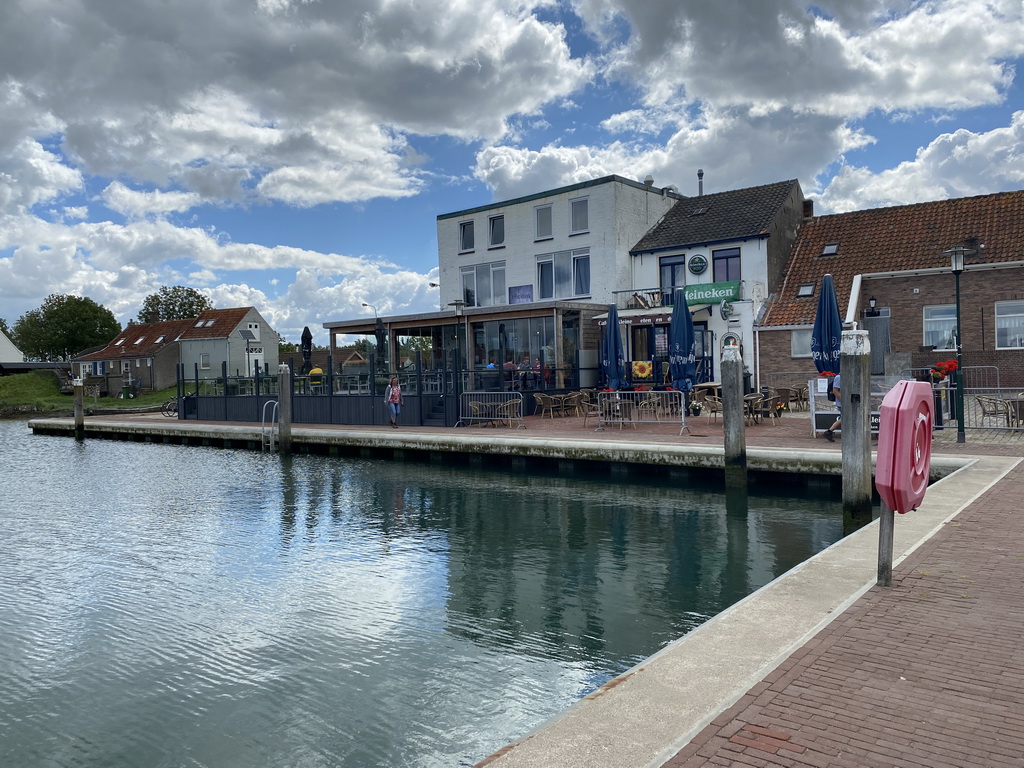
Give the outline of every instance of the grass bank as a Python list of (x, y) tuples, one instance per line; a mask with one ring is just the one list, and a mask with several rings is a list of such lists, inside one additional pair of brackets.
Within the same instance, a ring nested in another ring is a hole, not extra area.
[[(74, 405), (72, 394), (61, 394), (59, 381), (51, 371), (28, 373), (0, 377), (0, 418), (22, 415), (72, 413)], [(158, 406), (175, 395), (174, 387), (160, 392), (142, 392), (137, 398), (125, 399), (107, 397), (95, 399), (87, 397), (85, 401), (86, 410), (130, 410)]]

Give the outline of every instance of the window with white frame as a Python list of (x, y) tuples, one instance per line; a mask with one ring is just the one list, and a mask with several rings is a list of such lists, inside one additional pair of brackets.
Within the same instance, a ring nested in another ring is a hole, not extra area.
[(556, 299), (571, 298), (590, 294), (590, 270), (589, 247), (546, 254), (537, 257), (538, 271), (538, 299)]
[(200, 369), (210, 369), (210, 353), (200, 353)]
[(474, 221), (460, 222), (460, 252), (465, 252), (474, 250)]
[(540, 240), (551, 239), (553, 236), (552, 213), (552, 205), (535, 206), (535, 240)]
[(1004, 301), (995, 303), (996, 349), (1019, 349), (1024, 348), (1024, 301)]
[(504, 245), (505, 238), (504, 217), (503, 215), (489, 217), (489, 247), (499, 247)]
[(812, 329), (807, 329), (796, 329), (791, 331), (791, 357), (796, 358), (811, 358), (811, 343)]
[(463, 299), (467, 307), (481, 307), (507, 304), (507, 299), (505, 275), (505, 261), (463, 267), (461, 272)]
[(588, 198), (579, 198), (570, 201), (570, 234), (577, 234), (589, 231), (589, 202)]
[(932, 347), (936, 350), (956, 350), (955, 340), (956, 320), (955, 305), (924, 306), (924, 345)]

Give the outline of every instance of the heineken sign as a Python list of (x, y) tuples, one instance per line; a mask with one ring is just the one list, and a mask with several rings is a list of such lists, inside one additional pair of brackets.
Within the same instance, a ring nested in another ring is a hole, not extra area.
[(740, 299), (740, 281), (729, 281), (685, 286), (685, 293), (687, 306), (702, 304), (718, 304), (724, 301), (736, 301)]

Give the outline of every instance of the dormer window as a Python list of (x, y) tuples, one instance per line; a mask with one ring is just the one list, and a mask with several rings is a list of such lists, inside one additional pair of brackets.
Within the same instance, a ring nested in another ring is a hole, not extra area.
[(839, 242), (832, 242), (824, 245), (821, 255), (824, 256), (830, 256), (838, 254)]
[(797, 297), (811, 297), (814, 295), (815, 283), (811, 282), (812, 283), (804, 283), (799, 286), (797, 293)]

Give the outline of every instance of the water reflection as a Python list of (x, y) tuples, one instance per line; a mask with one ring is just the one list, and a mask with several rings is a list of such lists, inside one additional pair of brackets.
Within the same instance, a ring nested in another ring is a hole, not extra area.
[(17, 422), (0, 423), (0, 524), (0, 689), (0, 765), (105, 766), (446, 766), (471, 763), (519, 736), (709, 617), (836, 540), (843, 529), (838, 502), (756, 496), (740, 501), (705, 489), (541, 474), (521, 475), (441, 466), (303, 456), (284, 458), (244, 452), (33, 437)]

